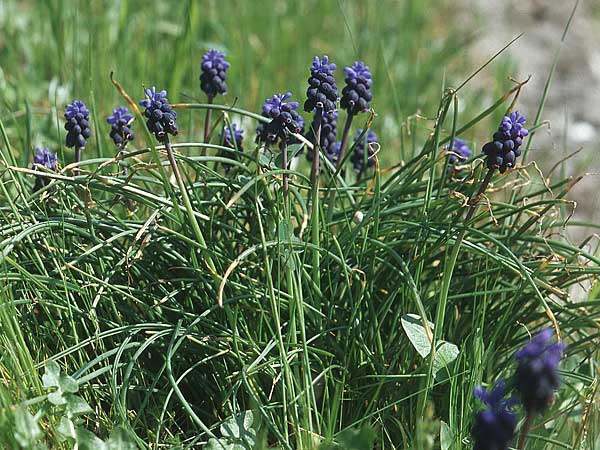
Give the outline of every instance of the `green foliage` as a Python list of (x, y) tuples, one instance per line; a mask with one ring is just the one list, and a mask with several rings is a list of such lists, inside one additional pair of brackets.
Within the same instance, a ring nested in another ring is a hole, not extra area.
[(250, 450), (255, 448), (256, 440), (256, 432), (253, 427), (254, 417), (252, 411), (243, 411), (223, 421), (220, 427), (221, 439), (214, 438), (210, 438), (205, 448), (208, 450)]

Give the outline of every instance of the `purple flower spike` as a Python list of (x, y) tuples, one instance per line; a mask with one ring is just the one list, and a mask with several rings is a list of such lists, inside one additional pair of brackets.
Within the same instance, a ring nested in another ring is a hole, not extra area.
[(141, 100), (139, 104), (146, 108), (144, 114), (147, 119), (146, 123), (149, 129), (161, 143), (168, 139), (168, 134), (175, 135), (179, 134), (176, 122), (177, 116), (176, 112), (172, 108), (167, 97), (167, 90), (157, 92), (155, 86), (149, 89), (145, 89), (146, 99)]
[(66, 146), (70, 148), (74, 147), (77, 149), (81, 149), (85, 147), (87, 139), (91, 136), (91, 131), (89, 127), (89, 111), (84, 103), (80, 100), (74, 100), (72, 103), (67, 105), (64, 117), (66, 119), (65, 128), (67, 131), (66, 142)]
[(553, 329), (547, 328), (537, 334), (520, 350), (514, 356), (518, 363), (515, 378), (515, 386), (520, 395), (524, 407), (528, 414), (542, 412), (549, 407), (553, 400), (555, 390), (560, 386), (560, 378), (557, 370), (564, 351), (564, 345), (560, 342), (554, 342), (553, 338), (554, 334)]
[[(238, 150), (243, 151), (242, 146), (244, 130), (236, 124), (234, 122), (231, 126), (234, 135), (234, 139), (232, 139), (230, 127), (225, 125), (222, 132), (219, 133), (219, 139), (223, 141), (224, 146), (235, 149), (236, 145)], [(235, 139), (235, 146), (233, 143)]]
[(225, 60), (225, 54), (213, 49), (212, 49), (202, 56), (201, 70), (202, 72), (200, 78), (201, 88), (209, 97), (213, 97), (218, 94), (225, 94), (227, 90), (226, 80), (228, 67), (230, 67), (230, 63)]
[(37, 169), (36, 165), (43, 166), (50, 170), (56, 170), (58, 161), (57, 157), (54, 153), (49, 150), (49, 148), (35, 147), (34, 154), (34, 166), (31, 168), (35, 170)]
[[(243, 152), (243, 146), (244, 130), (236, 124), (232, 123), (230, 128), (227, 124), (219, 134), (219, 141), (222, 142), (222, 145), (231, 149), (237, 149), (238, 152)], [(237, 161), (238, 157), (237, 152), (230, 152), (222, 151), (222, 156), (228, 157)], [(223, 166), (226, 172), (230, 171), (231, 165), (223, 162)], [(233, 131), (233, 139), (231, 133), (231, 128)]]
[(299, 107), (299, 102), (286, 102), (293, 96), (289, 91), (285, 94), (275, 94), (272, 98), (266, 99), (262, 109), (262, 116), (272, 119), (269, 123), (260, 125), (257, 129), (257, 140), (270, 143), (274, 143), (279, 139), (286, 139), (286, 142), (290, 142), (288, 134), (301, 132), (305, 123), (295, 110)]
[(476, 413), (474, 422), (471, 430), (471, 434), (474, 440), (474, 450), (487, 450), (491, 449), (502, 450), (508, 450), (510, 444), (514, 437), (517, 421), (516, 415), (511, 411), (511, 407), (515, 404), (515, 399), (505, 399), (505, 384), (503, 380), (499, 380), (492, 390), (488, 391), (484, 388), (480, 386), (475, 389), (474, 393), (475, 397), (479, 399), (487, 405), (487, 408), (481, 410)]
[(524, 139), (528, 134), (528, 130), (523, 127), (526, 121), (526, 117), (518, 111), (514, 111), (503, 118), (498, 130), (493, 134), (493, 141), (486, 143), (482, 150), (487, 156), (487, 166), (491, 169), (498, 168), (502, 174), (509, 168), (515, 167), (516, 158), (521, 155), (521, 151), (520, 147)]
[(326, 55), (321, 59), (315, 55), (311, 69), (311, 74), (308, 80), (309, 86), (307, 92), (307, 99), (304, 104), (304, 111), (311, 112), (316, 108), (320, 108), (325, 112), (330, 112), (336, 109), (336, 103), (338, 99), (337, 86), (333, 74), (336, 68), (336, 64), (329, 63), (329, 59)]
[[(47, 148), (35, 147), (33, 161), (34, 163), (32, 167), (33, 170), (39, 170), (39, 166), (42, 166), (50, 170), (56, 170), (58, 163), (57, 156)], [(50, 183), (49, 179), (41, 177), (36, 177), (33, 192), (37, 191)]]
[(449, 160), (451, 164), (457, 164), (462, 161), (466, 160), (471, 157), (472, 151), (469, 147), (466, 141), (455, 137), (451, 150), (450, 148), (447, 149), (451, 152), (449, 156)]
[[(336, 162), (339, 151), (339, 142), (336, 141), (337, 137), (337, 126), (338, 112), (334, 110), (328, 113), (324, 113), (322, 116), (321, 128), (320, 145), (329, 160), (334, 163)], [(306, 137), (309, 141), (314, 142), (314, 130), (316, 127), (316, 120), (313, 120), (312, 124)], [(307, 154), (308, 161), (312, 161), (313, 157), (313, 152), (308, 151)]]
[(124, 148), (128, 142), (135, 140), (135, 135), (131, 129), (131, 125), (134, 119), (133, 115), (129, 111), (126, 107), (120, 107), (113, 110), (113, 115), (108, 117), (105, 121), (111, 125), (110, 136), (117, 147)]
[(346, 84), (342, 91), (342, 96), (340, 102), (340, 107), (347, 110), (349, 114), (356, 114), (360, 112), (364, 112), (369, 109), (372, 98), (371, 88), (372, 84), (372, 78), (369, 67), (365, 65), (362, 61), (357, 61), (350, 67), (345, 67), (346, 76), (345, 80)]
[(366, 151), (368, 155), (367, 164), (366, 168), (374, 167), (375, 161), (372, 157), (374, 150), (372, 144), (378, 143), (378, 137), (375, 132), (369, 130), (361, 139), (360, 137), (364, 130), (359, 129), (354, 140), (356, 143), (352, 156), (350, 158), (353, 164), (355, 171), (360, 175), (364, 170), (364, 156)]

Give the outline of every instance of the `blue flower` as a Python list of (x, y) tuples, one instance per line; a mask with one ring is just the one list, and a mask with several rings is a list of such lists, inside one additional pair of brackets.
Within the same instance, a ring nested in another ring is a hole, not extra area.
[[(328, 113), (323, 113), (321, 124), (321, 128), (320, 145), (328, 159), (334, 163), (337, 161), (337, 157), (339, 153), (339, 143), (337, 143), (337, 126), (338, 112), (334, 110)], [(314, 119), (306, 137), (309, 141), (314, 142), (314, 130), (316, 126), (315, 120)], [(313, 152), (308, 151), (307, 154), (307, 159), (312, 162)]]
[(372, 83), (372, 78), (370, 70), (362, 61), (357, 61), (350, 67), (345, 67), (346, 76), (345, 80), (346, 84), (342, 91), (342, 96), (340, 102), (340, 107), (347, 110), (349, 114), (356, 114), (360, 112), (368, 111), (372, 97), (371, 89)]
[(166, 90), (157, 92), (154, 86), (149, 89), (145, 89), (146, 99), (141, 100), (139, 104), (146, 108), (144, 114), (147, 118), (147, 123), (148, 128), (160, 142), (164, 142), (167, 138), (168, 134), (175, 135), (179, 134), (176, 122), (177, 115), (169, 103)]
[(295, 110), (299, 107), (299, 102), (286, 102), (292, 95), (289, 91), (285, 94), (277, 94), (270, 98), (266, 99), (262, 109), (262, 116), (272, 119), (269, 123), (260, 125), (257, 129), (257, 141), (261, 141), (270, 143), (274, 143), (279, 139), (286, 139), (286, 142), (290, 143), (289, 133), (298, 133), (303, 129), (304, 121)]
[(487, 157), (487, 166), (491, 169), (498, 168), (502, 174), (509, 168), (515, 167), (516, 158), (521, 155), (521, 151), (520, 147), (524, 139), (528, 134), (528, 130), (523, 127), (527, 119), (519, 111), (515, 111), (504, 117), (497, 132), (493, 136), (493, 141), (486, 143), (482, 149)]
[(449, 160), (451, 164), (456, 164), (462, 161), (466, 160), (471, 157), (472, 151), (469, 147), (466, 141), (455, 137), (451, 150), (450, 148), (447, 149), (451, 152), (449, 155)]
[(474, 440), (474, 450), (508, 450), (510, 444), (514, 437), (517, 421), (516, 415), (511, 410), (512, 405), (515, 403), (515, 399), (505, 399), (505, 381), (499, 380), (495, 385), (493, 389), (489, 391), (480, 386), (475, 389), (474, 395), (488, 406), (476, 413), (474, 422), (471, 430), (471, 434)]
[[(231, 127), (233, 131), (233, 140), (232, 137), (230, 128), (227, 124), (219, 134), (219, 140), (223, 146), (233, 149), (238, 149), (236, 150), (243, 153), (243, 138), (244, 130), (236, 124), (232, 122)], [(238, 158), (237, 152), (230, 152), (222, 151), (221, 155), (232, 159), (237, 160)], [(230, 171), (231, 165), (226, 163), (222, 163), (225, 171)]]
[(336, 68), (336, 64), (329, 63), (329, 59), (326, 55), (321, 59), (315, 55), (311, 69), (311, 74), (308, 80), (307, 99), (304, 104), (304, 111), (311, 112), (316, 108), (320, 108), (325, 112), (330, 112), (336, 109), (336, 103), (338, 98), (337, 87), (333, 74)]
[[(57, 157), (54, 153), (49, 150), (49, 148), (35, 147), (33, 161), (34, 163), (32, 167), (33, 170), (38, 170), (40, 165), (50, 170), (56, 170), (58, 162)], [(33, 192), (37, 191), (50, 183), (49, 179), (41, 177), (36, 177)]]
[(64, 117), (66, 119), (65, 128), (67, 132), (66, 141), (66, 146), (70, 148), (74, 147), (78, 149), (84, 148), (86, 144), (86, 140), (91, 136), (91, 131), (89, 127), (89, 111), (84, 103), (80, 100), (74, 100), (72, 103), (67, 105)]
[(202, 56), (201, 70), (202, 72), (200, 78), (201, 88), (209, 97), (213, 97), (218, 94), (225, 94), (227, 90), (226, 80), (227, 74), (227, 69), (231, 66), (225, 59), (225, 54), (213, 49), (212, 49)]
[(368, 130), (365, 136), (361, 137), (363, 129), (357, 130), (357, 135), (354, 139), (355, 144), (353, 153), (350, 158), (353, 163), (355, 171), (359, 174), (363, 172), (364, 170), (365, 151), (367, 151), (367, 168), (374, 166), (375, 162), (373, 155), (375, 150), (372, 144), (378, 143), (378, 138), (375, 132)]
[(515, 374), (515, 386), (520, 395), (524, 407), (528, 414), (542, 412), (549, 407), (552, 402), (555, 390), (559, 387), (560, 379), (557, 369), (564, 352), (564, 345), (560, 342), (553, 342), (553, 329), (547, 328), (538, 333), (520, 350), (514, 356), (519, 363)]
[(34, 164), (32, 168), (36, 170), (38, 165), (46, 168), (50, 170), (55, 170), (58, 162), (56, 154), (50, 151), (49, 148), (43, 147), (35, 147), (34, 154)]
[(128, 142), (135, 140), (135, 135), (131, 129), (131, 125), (134, 119), (133, 115), (129, 111), (126, 107), (120, 107), (113, 110), (113, 115), (108, 117), (105, 121), (111, 125), (110, 136), (117, 147), (124, 148)]
[[(243, 151), (242, 145), (243, 139), (244, 130), (236, 124), (232, 122), (231, 127), (234, 134), (234, 140), (232, 139), (230, 127), (226, 125), (223, 129), (219, 134), (219, 139), (222, 140), (224, 146), (231, 148), (236, 148), (241, 151)], [(234, 146), (234, 141), (235, 139), (235, 144)]]

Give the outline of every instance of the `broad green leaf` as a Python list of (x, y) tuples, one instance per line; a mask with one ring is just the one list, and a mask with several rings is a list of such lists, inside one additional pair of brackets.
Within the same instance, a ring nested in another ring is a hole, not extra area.
[(106, 444), (94, 434), (88, 430), (82, 427), (78, 427), (76, 431), (77, 438), (77, 442), (80, 450), (107, 450)]
[[(431, 352), (431, 344), (421, 320), (420, 316), (413, 314), (406, 314), (401, 319), (402, 326), (408, 338), (418, 353), (424, 358)], [(433, 324), (429, 322), (431, 330), (434, 328)]]
[(62, 391), (66, 393), (76, 393), (78, 390), (78, 383), (75, 379), (68, 375), (64, 374), (60, 374), (59, 379), (59, 385)]
[(76, 436), (75, 424), (71, 420), (65, 416), (63, 416), (60, 421), (58, 426), (56, 430), (61, 441), (63, 441), (69, 438), (75, 440)]
[(233, 450), (233, 445), (229, 443), (224, 439), (219, 439), (211, 438), (208, 442), (204, 448), (204, 450)]
[(82, 398), (76, 395), (68, 394), (64, 396), (67, 405), (67, 409), (71, 415), (75, 416), (87, 414), (93, 412), (93, 411), (86, 401)]
[(42, 377), (43, 387), (47, 389), (55, 387), (59, 387), (59, 383), (60, 369), (59, 365), (54, 361), (48, 361), (45, 368), (45, 372)]
[(74, 393), (78, 391), (78, 384), (75, 379), (68, 375), (61, 373), (59, 364), (54, 361), (48, 361), (44, 374), (42, 377), (43, 387), (46, 389), (52, 389), (53, 391), (48, 394), (48, 400), (53, 404), (59, 406), (68, 403), (64, 397), (64, 393)]
[(29, 448), (35, 445), (37, 440), (41, 438), (42, 432), (34, 416), (29, 412), (25, 406), (20, 405), (15, 412), (15, 427), (14, 436), (19, 445), (25, 448)]
[(448, 424), (441, 420), (440, 439), (440, 444), (441, 450), (448, 450), (451, 448), (453, 439), (453, 434)]
[(52, 392), (48, 394), (48, 401), (54, 405), (59, 406), (63, 405), (67, 403), (67, 401), (64, 397), (62, 392), (59, 388), (59, 390)]
[(369, 426), (363, 426), (362, 428), (348, 429), (341, 432), (337, 437), (337, 440), (343, 450), (373, 450), (376, 437), (374, 430)]
[(107, 450), (106, 444), (94, 434), (80, 425), (76, 424), (66, 416), (63, 416), (56, 430), (62, 442), (66, 440), (73, 443), (77, 443), (79, 450)]
[(242, 440), (250, 446), (254, 445), (256, 436), (256, 432), (252, 427), (254, 421), (254, 417), (252, 411), (243, 411), (229, 418), (221, 425), (220, 430), (223, 437), (234, 438), (237, 440)]
[(435, 354), (433, 364), (433, 373), (435, 377), (439, 372), (448, 367), (457, 357), (459, 353), (459, 350), (457, 346), (451, 343), (447, 342), (441, 342)]
[(268, 152), (261, 152), (259, 156), (258, 162), (261, 167), (272, 169), (276, 168), (274, 161), (274, 156), (272, 153)]
[(110, 434), (110, 436), (106, 443), (106, 450), (136, 450), (139, 448), (137, 446), (130, 437), (126, 430), (122, 427), (115, 427)]
[[(287, 147), (287, 151), (288, 165), (294, 157), (298, 155), (299, 152), (303, 149), (304, 145), (302, 142), (297, 144), (292, 144)], [(282, 153), (280, 150), (275, 156), (273, 160), (273, 165), (277, 168), (283, 168), (283, 160)]]
[(284, 242), (291, 242), (293, 235), (293, 227), (290, 220), (284, 219), (279, 222), (278, 233), (279, 241)]

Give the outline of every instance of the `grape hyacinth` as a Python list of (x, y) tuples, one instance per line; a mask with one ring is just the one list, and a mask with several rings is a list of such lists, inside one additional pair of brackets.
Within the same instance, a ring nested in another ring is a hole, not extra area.
[(36, 170), (38, 166), (42, 166), (50, 170), (55, 170), (57, 166), (58, 162), (57, 156), (46, 147), (35, 147), (34, 154), (34, 164), (32, 168)]
[[(267, 132), (268, 124), (266, 123), (260, 123), (256, 129), (256, 143), (265, 142), (271, 144), (275, 143), (276, 139), (270, 139)], [(297, 133), (304, 134), (305, 126), (305, 122), (301, 115), (296, 110), (291, 110), (290, 113), (293, 121), (297, 123), (298, 129)], [(271, 108), (272, 98), (267, 98), (262, 108), (262, 117), (270, 118), (269, 112)], [(288, 134), (287, 139), (287, 144), (299, 143), (300, 141), (292, 134)]]
[(279, 139), (283, 140), (287, 142), (287, 136), (289, 132), (293, 133), (297, 133), (301, 131), (299, 115), (295, 110), (299, 107), (299, 102), (286, 102), (292, 95), (289, 91), (285, 94), (276, 94), (271, 98), (266, 100), (262, 110), (262, 115), (273, 120), (258, 129), (259, 139), (268, 143), (274, 143)]
[(350, 116), (360, 112), (364, 112), (368, 110), (372, 99), (371, 87), (372, 83), (372, 79), (369, 67), (365, 65), (363, 61), (357, 61), (350, 67), (345, 67), (346, 76), (345, 80), (346, 84), (342, 91), (342, 96), (340, 102), (340, 107), (348, 112)]
[(338, 97), (337, 88), (333, 74), (336, 68), (336, 64), (329, 63), (329, 59), (326, 54), (321, 60), (318, 56), (314, 57), (313, 63), (311, 69), (311, 74), (308, 80), (309, 86), (306, 93), (307, 99), (304, 104), (304, 111), (311, 112), (317, 109), (321, 109), (325, 112), (329, 112), (335, 110)]
[[(337, 159), (337, 151), (339, 151), (339, 145), (336, 149), (337, 127), (337, 123), (338, 115), (337, 111), (332, 111), (329, 113), (324, 113), (322, 117), (321, 126), (320, 145), (328, 159), (333, 162)], [(313, 120), (312, 124), (307, 135), (307, 139), (312, 142), (315, 142), (314, 135), (314, 130), (316, 127), (316, 120)], [(307, 156), (308, 161), (312, 161), (313, 157), (312, 153), (308, 151)]]
[(524, 139), (528, 134), (528, 130), (523, 127), (526, 121), (526, 117), (518, 111), (514, 111), (503, 118), (498, 130), (493, 136), (493, 141), (489, 142), (484, 145), (482, 151), (487, 155), (487, 167), (490, 169), (498, 168), (502, 174), (509, 168), (515, 167), (516, 158), (521, 155), (521, 151), (520, 147)]
[[(375, 132), (368, 130), (366, 134), (361, 137), (363, 129), (357, 130), (357, 135), (354, 139), (355, 144), (353, 153), (350, 158), (353, 164), (355, 170), (359, 176), (367, 168), (373, 167), (375, 163), (374, 157), (372, 157), (375, 152), (372, 144), (378, 144), (378, 138)], [(367, 165), (365, 168), (365, 149), (367, 152)]]
[(146, 99), (141, 100), (139, 104), (146, 108), (144, 114), (147, 119), (146, 123), (150, 131), (154, 134), (158, 141), (165, 142), (168, 140), (168, 134), (175, 135), (179, 134), (176, 122), (177, 115), (169, 103), (166, 90), (157, 92), (154, 86), (149, 89), (145, 89)]
[(449, 151), (449, 160), (450, 164), (457, 164), (462, 161), (467, 160), (472, 155), (472, 151), (469, 147), (466, 141), (455, 137), (452, 147), (448, 146), (447, 150)]
[(553, 329), (547, 328), (537, 334), (520, 350), (515, 355), (515, 359), (519, 362), (515, 375), (515, 386), (520, 395), (522, 403), (528, 415), (542, 412), (549, 407), (552, 402), (555, 390), (559, 387), (560, 379), (557, 371), (558, 365), (563, 355), (564, 345), (560, 342), (553, 342)]
[(218, 94), (225, 94), (227, 90), (226, 80), (228, 67), (230, 67), (230, 63), (225, 60), (226, 55), (214, 49), (212, 49), (202, 56), (201, 71), (200, 79), (202, 92), (203, 90), (210, 99)]
[(505, 383), (501, 380), (495, 383), (494, 389), (488, 391), (482, 387), (477, 387), (473, 394), (488, 406), (476, 413), (474, 422), (471, 431), (474, 442), (474, 450), (508, 450), (510, 444), (514, 437), (517, 421), (516, 415), (511, 411), (511, 407), (516, 402), (512, 399), (504, 399), (505, 391)]
[[(227, 152), (223, 151), (222, 154), (227, 157), (236, 160), (238, 159), (237, 152), (243, 152), (243, 138), (244, 130), (236, 124), (232, 122), (231, 129), (227, 124), (219, 134), (219, 140), (224, 146), (238, 151), (236, 152)], [(223, 163), (224, 170), (228, 172), (232, 165), (226, 163)], [(232, 137), (231, 130), (233, 130), (233, 140)]]
[(135, 135), (131, 129), (131, 125), (134, 119), (133, 115), (129, 111), (126, 107), (120, 107), (113, 110), (112, 116), (110, 116), (105, 120), (111, 125), (110, 136), (116, 146), (122, 149), (127, 145), (127, 143), (135, 139)]
[[(56, 170), (58, 164), (58, 160), (56, 155), (47, 148), (35, 147), (33, 163), (32, 170), (39, 170), (39, 166), (42, 166), (50, 170)], [(33, 190), (35, 192), (45, 186), (49, 184), (50, 180), (42, 177), (36, 177), (35, 184)]]
[(67, 105), (64, 117), (66, 119), (65, 128), (67, 132), (66, 141), (66, 146), (70, 148), (75, 148), (76, 152), (76, 161), (80, 161), (80, 151), (85, 147), (87, 139), (91, 136), (91, 131), (89, 125), (89, 111), (84, 103), (80, 100), (74, 100), (72, 103)]

